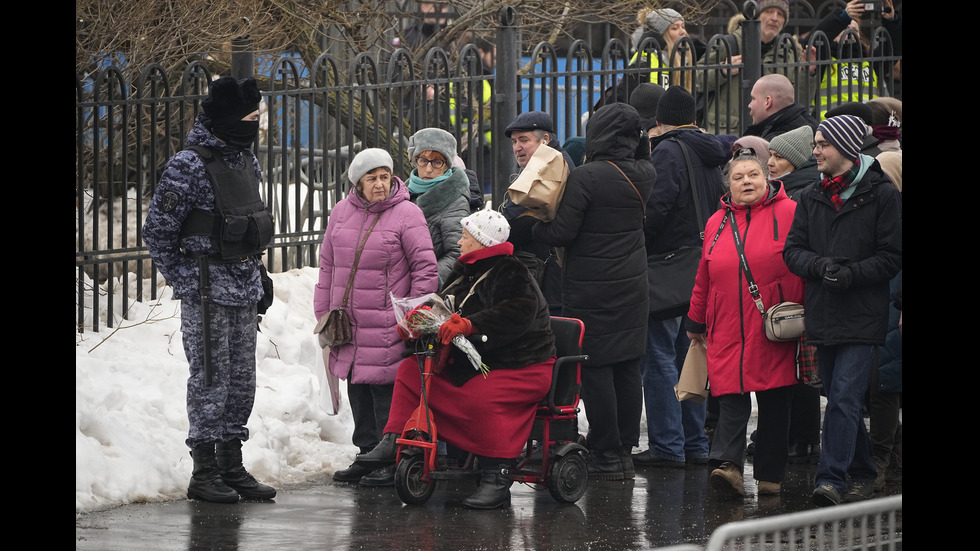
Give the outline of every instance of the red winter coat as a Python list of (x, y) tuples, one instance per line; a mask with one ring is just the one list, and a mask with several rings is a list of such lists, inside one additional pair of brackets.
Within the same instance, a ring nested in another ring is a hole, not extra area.
[(766, 200), (747, 207), (733, 204), (729, 194), (722, 198), (722, 207), (708, 220), (705, 230), (704, 250), (699, 266), (688, 314), (689, 321), (706, 327), (708, 377), (712, 396), (765, 390), (797, 383), (795, 367), (796, 342), (770, 342), (765, 335), (761, 314), (751, 296), (737, 254), (728, 213), (734, 213), (738, 230), (742, 236), (748, 265), (759, 289), (765, 309), (783, 300), (802, 303), (804, 298), (804, 281), (789, 271), (781, 257), (786, 237), (792, 224), (796, 203), (787, 197), (780, 181), (771, 181), (772, 190)]

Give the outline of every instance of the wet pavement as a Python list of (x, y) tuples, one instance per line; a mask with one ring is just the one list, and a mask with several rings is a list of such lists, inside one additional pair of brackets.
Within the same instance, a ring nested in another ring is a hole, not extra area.
[[(460, 502), (476, 489), (473, 481), (441, 481), (430, 499), (421, 505), (404, 506), (393, 487), (371, 488), (335, 483), (327, 477), (322, 481), (281, 490), (274, 501), (215, 504), (188, 500), (124, 506), (105, 511), (76, 515), (76, 550), (189, 550), (210, 549), (233, 550), (416, 550), (433, 551), (534, 549), (539, 550), (644, 550), (684, 543), (705, 544), (714, 530), (725, 523), (813, 509), (810, 499), (816, 465), (805, 463), (790, 463), (781, 496), (757, 498), (751, 462), (745, 464), (746, 499), (724, 500), (711, 493), (706, 466), (689, 466), (685, 469), (639, 468), (635, 480), (616, 482), (591, 482), (584, 496), (574, 504), (558, 503), (547, 489), (514, 484), (511, 508), (486, 511), (468, 510)], [(902, 493), (901, 486), (890, 486), (880, 496)]]

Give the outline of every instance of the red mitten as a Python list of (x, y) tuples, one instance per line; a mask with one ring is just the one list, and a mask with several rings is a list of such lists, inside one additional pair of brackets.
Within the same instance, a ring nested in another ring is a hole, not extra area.
[(449, 344), (456, 335), (460, 335), (467, 336), (473, 334), (474, 330), (471, 322), (454, 312), (449, 320), (443, 323), (440, 327), (437, 335), (439, 340), (444, 344)]

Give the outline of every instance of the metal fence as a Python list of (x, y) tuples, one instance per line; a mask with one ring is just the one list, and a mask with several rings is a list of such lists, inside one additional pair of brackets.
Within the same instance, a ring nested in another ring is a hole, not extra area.
[[(459, 138), (461, 158), (481, 176), (490, 201), (500, 201), (517, 166), (502, 130), (520, 111), (543, 110), (554, 116), (560, 141), (585, 134), (586, 118), (605, 101), (604, 91), (631, 77), (650, 80), (650, 69), (630, 64), (631, 47), (614, 37), (598, 53), (583, 39), (560, 49), (545, 42), (524, 51), (520, 45), (516, 12), (503, 10), (496, 33), (497, 67), (485, 67), (475, 44), (450, 52), (435, 48), (418, 60), (402, 49), (383, 59), (362, 53), (343, 66), (325, 53), (308, 67), (292, 55), (276, 60), (267, 73), (257, 75), (263, 96), (261, 129), (256, 151), (263, 169), (262, 196), (276, 215), (276, 238), (265, 256), (268, 268), (275, 272), (318, 264), (317, 252), (331, 208), (350, 188), (344, 174), (350, 157), (364, 147), (381, 147), (393, 153), (395, 174), (406, 179), (411, 169), (406, 151), (409, 136), (419, 129), (436, 125), (452, 132)], [(193, 62), (175, 77), (159, 66), (148, 66), (133, 79), (114, 66), (76, 77), (76, 221), (77, 331), (113, 326), (133, 302), (155, 297), (161, 282), (142, 242), (141, 229), (150, 197), (169, 157), (179, 150), (214, 77), (204, 63)], [(666, 66), (671, 77), (706, 83), (709, 72), (741, 70), (743, 75), (732, 105), (745, 107), (752, 84), (751, 69), (781, 72), (794, 80), (801, 71), (835, 69), (833, 38), (815, 32), (806, 43), (824, 53), (819, 62), (804, 62), (788, 34), (777, 39), (777, 62), (764, 67), (746, 51), (738, 64), (725, 54), (717, 65), (693, 64), (694, 42), (683, 39), (675, 48), (683, 53), (679, 66)], [(892, 95), (896, 85), (891, 67), (899, 60), (887, 32), (878, 27), (871, 36), (873, 54), (856, 61), (879, 74), (873, 85), (849, 83), (836, 97)], [(708, 50), (728, 54), (728, 43), (717, 35), (706, 42)], [(662, 55), (655, 43), (645, 42), (639, 49), (650, 55)], [(691, 87), (697, 97), (714, 92), (703, 85)], [(814, 99), (817, 90), (806, 88), (805, 95)], [(114, 304), (120, 287), (123, 304)]]
[(771, 550), (818, 551), (875, 550), (901, 550), (903, 541), (902, 518), (902, 494), (838, 506), (725, 524), (713, 532), (706, 546), (685, 544), (659, 548), (659, 551), (696, 551), (751, 550), (766, 551)]

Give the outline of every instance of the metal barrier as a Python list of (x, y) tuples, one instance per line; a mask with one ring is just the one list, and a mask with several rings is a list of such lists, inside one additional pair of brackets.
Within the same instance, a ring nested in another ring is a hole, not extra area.
[[(719, 551), (727, 549), (748, 550), (752, 549), (837, 550), (900, 549), (902, 541), (902, 494), (882, 498), (772, 517), (735, 522), (723, 525), (713, 532), (704, 551)], [(693, 550), (698, 547), (683, 546), (668, 548), (672, 551)]]

